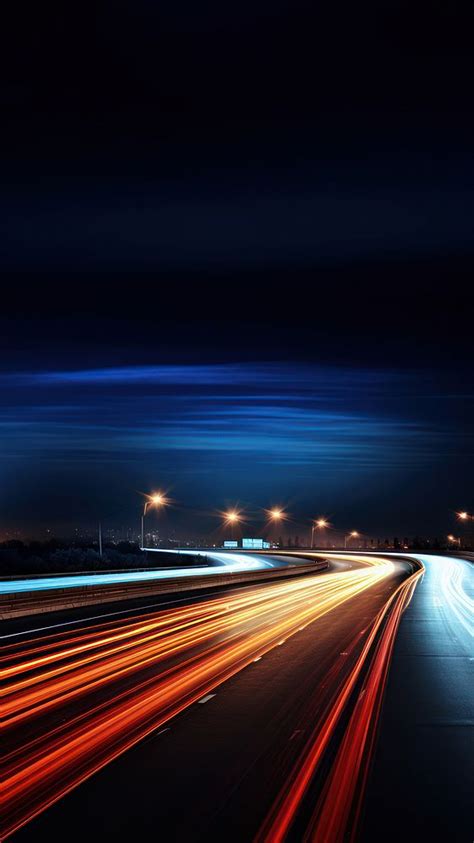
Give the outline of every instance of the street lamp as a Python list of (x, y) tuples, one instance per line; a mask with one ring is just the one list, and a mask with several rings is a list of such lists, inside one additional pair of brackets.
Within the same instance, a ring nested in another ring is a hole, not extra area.
[(287, 515), (283, 509), (279, 507), (274, 507), (274, 508), (266, 510), (265, 511), (269, 522), (276, 524), (287, 519)]
[(235, 510), (231, 510), (223, 514), (225, 526), (230, 526), (231, 530), (231, 538), (233, 541), (234, 535), (234, 525), (239, 523), (241, 520), (240, 513)]
[(148, 510), (150, 507), (161, 508), (167, 505), (168, 500), (165, 494), (161, 492), (157, 492), (147, 496), (146, 500), (145, 500), (143, 512), (141, 518), (141, 549), (144, 550), (144, 520)]
[(344, 542), (344, 547), (346, 550), (347, 546), (347, 543), (348, 539), (355, 538), (357, 538), (361, 535), (356, 531), (351, 531), (351, 532), (345, 535)]
[[(461, 511), (456, 513), (458, 521), (467, 526), (469, 522), (474, 522), (474, 514), (467, 511)], [(469, 546), (472, 541), (472, 535), (468, 538), (466, 534), (466, 542)], [(461, 550), (461, 539), (459, 539), (459, 547)]]
[(459, 547), (460, 549), (461, 547), (461, 538), (459, 537), (455, 537), (454, 535), (450, 534), (447, 537), (447, 538), (450, 543), (456, 544), (457, 543)]
[(329, 522), (324, 518), (320, 518), (313, 521), (312, 525), (311, 538), (311, 548), (315, 547), (314, 546), (314, 533), (315, 529), (323, 530), (329, 526)]
[[(280, 522), (286, 520), (287, 516), (283, 509), (279, 507), (275, 507), (269, 510), (265, 510), (267, 515), (268, 521), (275, 526), (280, 524)], [(272, 532), (270, 527), (270, 534)]]

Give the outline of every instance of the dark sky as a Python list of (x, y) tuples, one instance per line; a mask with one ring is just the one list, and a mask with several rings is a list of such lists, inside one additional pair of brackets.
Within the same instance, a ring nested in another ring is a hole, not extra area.
[(443, 532), (453, 527), (452, 510), (472, 506), (473, 198), (472, 4), (456, 2), (318, 3), (157, 3), (121, 1), (12, 8), (3, 51), (5, 67), (0, 88), (3, 117), (1, 266), (5, 283), (0, 316), (1, 431), (0, 504), (3, 530), (14, 525), (30, 530), (90, 523), (98, 517), (131, 523), (136, 516), (138, 491), (166, 487), (181, 505), (167, 516), (169, 528), (191, 532), (212, 529), (212, 512), (238, 500), (252, 512), (271, 503), (285, 503), (304, 518), (326, 512), (338, 526), (382, 533)]

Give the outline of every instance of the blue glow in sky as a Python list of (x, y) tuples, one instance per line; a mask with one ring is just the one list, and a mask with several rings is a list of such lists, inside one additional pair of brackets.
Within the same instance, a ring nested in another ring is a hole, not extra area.
[(133, 522), (139, 492), (163, 485), (188, 511), (188, 529), (201, 529), (193, 510), (212, 511), (238, 499), (251, 507), (264, 506), (273, 499), (292, 504), (304, 513), (312, 511), (332, 512), (350, 506), (360, 510), (359, 522), (367, 505), (375, 512), (392, 497), (402, 509), (422, 508), (419, 475), (445, 477), (454, 456), (472, 454), (472, 430), (458, 418), (470, 395), (451, 394), (429, 371), (423, 371), (268, 362), (247, 363), (177, 364), (5, 372), (0, 378), (3, 396), (0, 424), (3, 447), (4, 508), (12, 518), (20, 519), (26, 511), (30, 520), (74, 523), (74, 518), (94, 520), (97, 512), (115, 513), (114, 518)]

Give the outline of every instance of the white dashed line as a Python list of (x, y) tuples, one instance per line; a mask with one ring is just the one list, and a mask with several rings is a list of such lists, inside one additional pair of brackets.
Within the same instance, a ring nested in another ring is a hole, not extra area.
[(212, 693), (211, 693), (198, 700), (198, 704), (204, 704), (208, 702), (211, 699), (217, 695)]

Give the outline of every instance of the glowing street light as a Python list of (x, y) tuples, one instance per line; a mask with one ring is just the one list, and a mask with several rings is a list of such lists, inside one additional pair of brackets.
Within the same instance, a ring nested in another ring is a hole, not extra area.
[[(467, 526), (469, 522), (474, 522), (474, 514), (467, 511), (461, 511), (456, 513), (457, 518), (460, 523)], [(466, 541), (468, 545), (471, 543), (472, 537)], [(459, 539), (459, 549), (461, 549), (461, 539)]]
[(329, 522), (324, 518), (320, 517), (322, 518), (316, 519), (312, 524), (311, 541), (311, 548), (315, 547), (314, 546), (314, 533), (315, 529), (323, 530), (329, 526)]
[(281, 521), (286, 520), (287, 516), (284, 510), (280, 507), (273, 507), (273, 508), (265, 510), (267, 517), (270, 522), (277, 523)]
[(351, 532), (345, 535), (344, 542), (344, 547), (346, 550), (347, 546), (347, 541), (352, 538), (353, 539), (361, 537), (358, 531), (351, 531)]
[(458, 544), (459, 546), (460, 549), (461, 547), (461, 538), (459, 537), (455, 537), (454, 535), (450, 534), (447, 537), (448, 541), (453, 544)]
[(145, 508), (147, 505), (160, 506), (165, 504), (166, 500), (165, 496), (161, 493), (157, 493), (149, 496), (149, 500), (145, 504)]
[(146, 496), (143, 512), (141, 518), (141, 549), (144, 550), (144, 520), (148, 510), (150, 507), (161, 508), (167, 505), (169, 501), (165, 494), (161, 492), (157, 492)]
[(226, 526), (230, 526), (231, 530), (231, 538), (233, 541), (234, 535), (234, 526), (242, 521), (240, 514), (237, 510), (231, 510), (223, 513), (224, 522)]
[[(277, 506), (270, 509), (265, 510), (268, 522), (270, 526), (269, 528), (269, 532), (272, 533), (271, 527), (276, 528), (281, 522), (286, 520), (288, 516), (282, 508)], [(280, 544), (281, 547), (281, 541)]]

